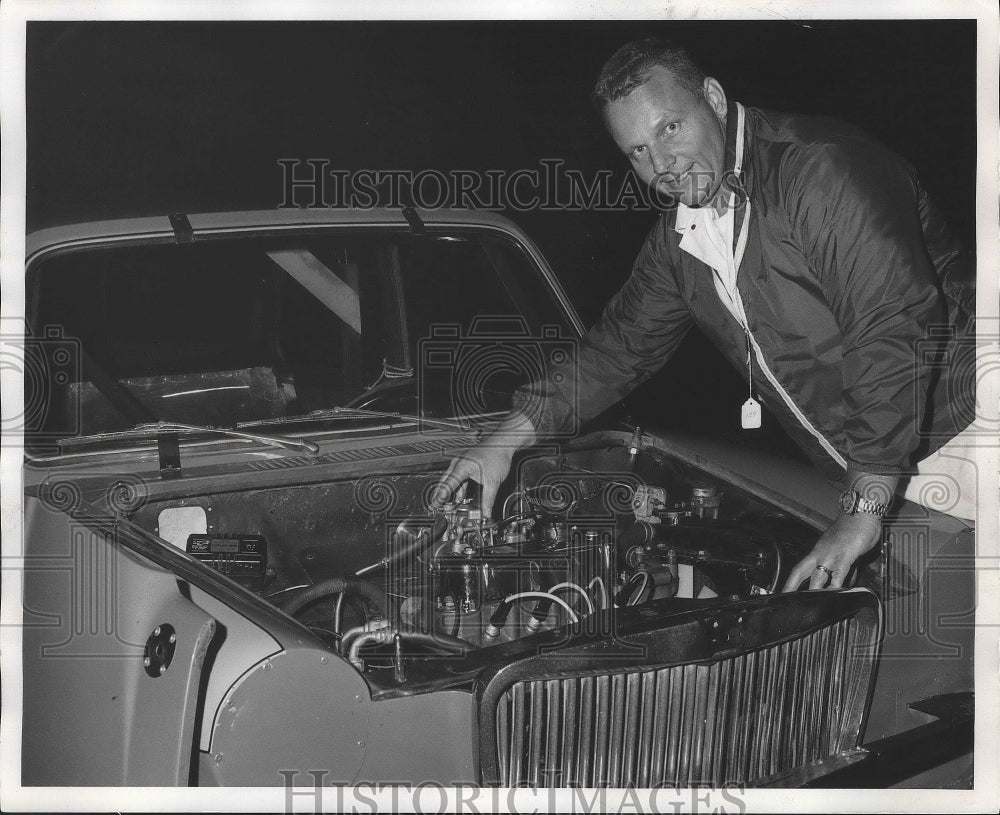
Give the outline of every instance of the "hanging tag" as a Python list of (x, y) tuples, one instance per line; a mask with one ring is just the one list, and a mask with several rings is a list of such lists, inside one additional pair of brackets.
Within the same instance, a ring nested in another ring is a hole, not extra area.
[(743, 429), (759, 429), (761, 426), (762, 413), (760, 403), (751, 397), (743, 403), (741, 413), (741, 423)]

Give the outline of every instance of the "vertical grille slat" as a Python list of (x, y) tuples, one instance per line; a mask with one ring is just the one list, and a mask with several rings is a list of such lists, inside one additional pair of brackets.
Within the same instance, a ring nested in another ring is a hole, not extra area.
[(511, 737), (510, 741), (511, 749), (511, 759), (509, 767), (508, 786), (514, 786), (521, 777), (523, 760), (524, 729), (523, 724), (525, 699), (525, 684), (519, 683), (512, 689), (513, 699), (510, 719)]
[(769, 748), (769, 759), (768, 774), (775, 772), (782, 764), (785, 754), (785, 744), (786, 724), (791, 718), (785, 715), (788, 692), (787, 682), (788, 672), (788, 658), (789, 648), (787, 644), (780, 644), (778, 648), (776, 683), (777, 687), (776, 694), (774, 721), (771, 744)]
[(871, 652), (859, 650), (872, 641), (873, 628), (845, 618), (799, 638), (709, 662), (629, 670), (625, 668), (516, 681), (499, 695), (495, 712), (496, 775), (505, 786), (640, 786), (747, 783), (797, 768), (855, 746), (860, 718), (871, 667)]
[(563, 681), (563, 691), (562, 724), (564, 735), (560, 773), (560, 786), (573, 786), (581, 781), (576, 776), (576, 758), (577, 744), (576, 740), (579, 730), (577, 718), (578, 704), (577, 699), (578, 689), (577, 680), (572, 678)]
[(787, 735), (793, 727), (793, 720), (789, 714), (788, 701), (790, 695), (788, 685), (789, 669), (789, 643), (783, 643), (778, 648), (776, 663), (775, 680), (776, 687), (775, 696), (775, 709), (769, 753), (769, 765), (768, 774), (776, 772), (778, 768), (786, 765), (786, 754), (785, 747), (787, 739)]
[(620, 778), (622, 770), (624, 741), (625, 735), (624, 731), (626, 711), (626, 683), (627, 675), (621, 674), (614, 674), (611, 680), (612, 691), (611, 696), (611, 711), (609, 725), (610, 736), (608, 750), (609, 756), (607, 780), (608, 785), (615, 787), (620, 786)]
[[(817, 740), (817, 748), (820, 756), (828, 754), (831, 748), (830, 743), (830, 719), (828, 714), (831, 709), (831, 700), (830, 695), (832, 684), (832, 675), (835, 671), (835, 661), (821, 659), (821, 665), (820, 686), (821, 690), (819, 703), (820, 715), (816, 736)], [(832, 656), (831, 645), (831, 629), (824, 629), (819, 633), (820, 643), (819, 651), (821, 655)]]
[(639, 774), (637, 763), (638, 731), (638, 723), (640, 711), (640, 687), (641, 675), (637, 673), (631, 673), (627, 675), (626, 687), (624, 745), (622, 768), (619, 778), (619, 786), (631, 779), (633, 783)]
[(724, 774), (727, 754), (731, 731), (729, 726), (730, 720), (732, 676), (734, 669), (733, 661), (725, 661), (718, 666), (719, 678), (718, 696), (720, 708), (713, 740), (714, 744), (714, 750), (711, 758), (712, 762), (711, 777), (714, 786), (721, 786), (724, 782)]
[(678, 772), (680, 781), (683, 786), (690, 786), (691, 781), (690, 774), (693, 756), (693, 741), (696, 734), (702, 729), (697, 725), (699, 688), (697, 665), (689, 665), (683, 667), (684, 691), (682, 699), (683, 705), (683, 716), (681, 722), (681, 733)]
[(744, 656), (745, 664), (742, 689), (739, 700), (742, 715), (739, 730), (739, 743), (738, 760), (735, 769), (736, 777), (750, 777), (748, 766), (751, 756), (750, 744), (753, 737), (753, 732), (757, 719), (756, 714), (756, 706), (754, 702), (757, 661), (757, 652), (751, 652)]
[[(844, 678), (843, 683), (848, 688), (853, 686), (859, 681), (862, 668), (862, 654), (858, 651), (863, 647), (860, 640), (860, 633), (856, 624), (852, 621), (847, 621), (843, 634), (844, 643), (842, 655), (843, 674)], [(841, 696), (841, 703), (844, 707), (843, 715), (849, 715), (846, 709), (848, 696), (846, 689)], [(840, 737), (838, 737), (838, 749), (842, 749), (840, 745)]]
[[(846, 712), (842, 702), (842, 697), (844, 690), (844, 675), (848, 667), (845, 655), (848, 629), (842, 626), (837, 626), (833, 633), (831, 648), (831, 660), (836, 669), (832, 671), (831, 690), (831, 717), (839, 721)], [(839, 749), (839, 740), (837, 732), (831, 728), (830, 739), (831, 747), (834, 751)]]
[(668, 717), (670, 686), (670, 669), (664, 669), (656, 672), (655, 714), (653, 736), (650, 786), (659, 786), (666, 782), (666, 774)]
[(691, 785), (697, 785), (707, 781), (703, 770), (706, 730), (707, 732), (710, 712), (708, 705), (709, 699), (709, 667), (700, 666), (693, 666), (695, 687), (694, 702), (691, 721), (691, 751), (688, 763), (689, 770), (687, 782)]
[(754, 678), (754, 684), (750, 699), (750, 729), (751, 735), (748, 747), (747, 773), (751, 776), (761, 776), (760, 764), (764, 745), (764, 734), (768, 712), (768, 692), (767, 677), (770, 661), (770, 650), (764, 650), (758, 654), (758, 664), (752, 674)]
[(502, 703), (498, 706), (496, 727), (497, 737), (498, 773), (501, 783), (509, 783), (511, 776), (511, 771), (509, 762), (512, 752), (510, 741), (510, 704)]
[(704, 719), (704, 725), (699, 748), (700, 757), (697, 781), (709, 784), (713, 783), (714, 775), (714, 758), (718, 736), (717, 732), (719, 719), (719, 683), (720, 665), (706, 665), (703, 681), (705, 686)]
[(801, 657), (803, 684), (802, 698), (803, 712), (801, 718), (804, 726), (798, 729), (798, 737), (800, 760), (804, 763), (811, 761), (809, 742), (810, 731), (813, 721), (813, 708), (814, 640), (811, 638), (804, 641)]
[(579, 710), (579, 729), (580, 735), (578, 761), (579, 773), (579, 783), (584, 786), (590, 786), (592, 764), (595, 753), (595, 746), (593, 742), (593, 728), (594, 720), (593, 709), (594, 687), (594, 676), (581, 677), (581, 700)]
[[(791, 686), (792, 694), (792, 711), (798, 711), (799, 721), (804, 721), (803, 696), (804, 652), (804, 643), (799, 640), (790, 644), (791, 648), (791, 663), (790, 674), (792, 678)], [(790, 732), (788, 741), (791, 753), (790, 766), (797, 766), (805, 762), (800, 741), (803, 728), (795, 727)]]
[(530, 723), (528, 732), (529, 744), (528, 766), (530, 783), (535, 786), (542, 786), (542, 780), (540, 774), (544, 758), (542, 751), (542, 740), (546, 733), (543, 704), (543, 683), (535, 681), (529, 684), (530, 712)]
[(684, 677), (683, 669), (668, 672), (667, 679), (669, 688), (667, 716), (668, 734), (668, 740), (666, 746), (666, 760), (665, 777), (669, 784), (680, 787), (678, 754), (682, 735), (681, 726), (683, 709)]
[[(845, 702), (846, 694), (845, 687), (849, 687), (853, 679), (851, 672), (852, 649), (851, 644), (854, 640), (855, 627), (849, 625), (838, 628), (837, 645), (834, 658), (841, 669), (837, 673), (835, 678), (836, 692), (836, 701), (834, 707), (834, 714), (839, 718), (847, 714)], [(842, 749), (839, 737), (835, 749)]]
[(725, 782), (740, 774), (740, 758), (742, 754), (742, 742), (746, 734), (744, 709), (746, 702), (746, 690), (744, 686), (744, 680), (746, 669), (746, 654), (734, 659), (734, 670), (733, 681), (730, 687), (730, 702), (731, 708), (730, 735), (726, 757), (724, 764)]
[(560, 766), (560, 758), (564, 730), (560, 700), (562, 683), (558, 680), (551, 680), (546, 683), (546, 704), (548, 728), (546, 733), (543, 777), (545, 786), (558, 786)]
[(777, 678), (781, 656), (779, 649), (772, 649), (765, 652), (767, 661), (764, 683), (764, 694), (763, 709), (760, 716), (762, 722), (760, 743), (757, 752), (758, 757), (757, 774), (762, 777), (768, 775), (772, 772), (773, 745), (774, 735), (781, 710), (778, 700), (779, 689)]
[(808, 639), (809, 667), (808, 675), (809, 713), (804, 731), (807, 761), (813, 761), (819, 757), (819, 748), (817, 734), (821, 710), (819, 703), (822, 685), (821, 656), (816, 636)]
[(609, 725), (611, 700), (610, 675), (601, 675), (596, 678), (596, 707), (594, 749), (595, 755), (592, 783), (588, 786), (600, 786), (605, 785), (608, 777), (609, 758), (608, 753), (608, 743), (610, 738)]
[(642, 681), (641, 722), (639, 736), (639, 751), (638, 760), (637, 787), (649, 787), (653, 784), (651, 771), (652, 757), (652, 748), (654, 736), (657, 709), (655, 703), (658, 672), (652, 671), (642, 674)]

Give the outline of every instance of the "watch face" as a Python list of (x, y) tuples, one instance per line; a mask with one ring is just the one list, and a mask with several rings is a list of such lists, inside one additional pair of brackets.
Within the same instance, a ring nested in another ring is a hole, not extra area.
[(841, 493), (839, 501), (840, 509), (846, 514), (853, 514), (856, 505), (857, 497), (857, 493), (852, 490), (848, 490)]

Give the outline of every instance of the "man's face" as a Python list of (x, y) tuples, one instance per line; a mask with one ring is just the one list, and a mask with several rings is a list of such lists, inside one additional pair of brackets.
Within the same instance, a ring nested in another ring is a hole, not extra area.
[(659, 200), (672, 196), (688, 206), (708, 205), (719, 190), (724, 172), (726, 99), (721, 87), (712, 77), (705, 80), (704, 93), (695, 95), (677, 81), (669, 70), (660, 65), (650, 69), (649, 79), (625, 97), (607, 104), (604, 112), (606, 124), (613, 138), (642, 180), (655, 186)]

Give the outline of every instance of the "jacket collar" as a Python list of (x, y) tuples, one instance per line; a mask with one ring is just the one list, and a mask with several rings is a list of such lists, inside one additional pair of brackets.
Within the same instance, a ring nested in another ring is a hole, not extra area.
[[(733, 177), (742, 178), (745, 152), (746, 134), (746, 112), (743, 105), (734, 101), (729, 101), (727, 108), (724, 163), (724, 177), (729, 178)], [(678, 202), (674, 228), (677, 232), (685, 233), (704, 216), (699, 214), (700, 208), (693, 208)], [(713, 207), (711, 215), (718, 217)]]

